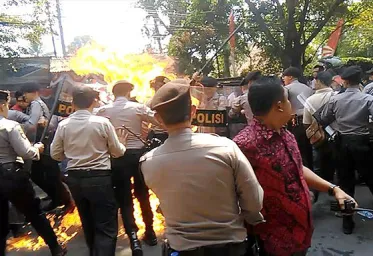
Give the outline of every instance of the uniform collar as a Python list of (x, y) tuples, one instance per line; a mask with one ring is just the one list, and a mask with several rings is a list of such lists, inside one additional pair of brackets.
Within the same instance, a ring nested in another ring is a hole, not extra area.
[(169, 132), (169, 137), (174, 137), (185, 134), (189, 134), (193, 133), (191, 129), (192, 128), (185, 128), (183, 129), (179, 129), (181, 130), (174, 131), (170, 133)]
[(126, 97), (122, 96), (118, 97), (113, 101), (116, 102), (128, 102), (128, 99)]
[(348, 87), (350, 88), (346, 88), (345, 92), (360, 92), (360, 89), (358, 88), (354, 88)]
[(73, 116), (78, 115), (86, 116), (87, 115), (92, 115), (92, 113), (90, 111), (86, 110), (78, 110), (76, 111), (72, 114)]
[(331, 88), (324, 88), (322, 89), (317, 90), (316, 89), (315, 94), (317, 94), (328, 92), (332, 92), (334, 90)]

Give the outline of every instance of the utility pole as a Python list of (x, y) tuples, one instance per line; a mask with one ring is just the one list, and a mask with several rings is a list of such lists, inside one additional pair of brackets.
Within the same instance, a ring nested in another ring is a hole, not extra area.
[(63, 28), (62, 23), (61, 11), (60, 4), (60, 0), (56, 0), (57, 14), (58, 21), (59, 23), (60, 37), (62, 49), (63, 57), (67, 56), (66, 55), (66, 48), (64, 38)]
[(51, 17), (50, 8), (50, 2), (48, 1), (46, 1), (46, 12), (48, 16), (48, 19), (50, 31), (52, 39), (52, 41), (54, 52), (54, 56), (57, 57), (57, 53), (56, 48), (54, 36), (53, 26)]

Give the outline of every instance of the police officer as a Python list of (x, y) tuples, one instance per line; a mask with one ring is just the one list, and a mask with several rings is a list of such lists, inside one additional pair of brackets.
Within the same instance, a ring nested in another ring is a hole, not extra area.
[(9, 231), (8, 220), (8, 204), (10, 202), (27, 218), (38, 233), (44, 240), (49, 247), (53, 256), (61, 256), (66, 254), (67, 250), (58, 243), (57, 238), (51, 227), (49, 222), (40, 210), (39, 201), (36, 197), (32, 185), (29, 180), (29, 173), (23, 170), (23, 159), (31, 159), (38, 160), (44, 149), (44, 145), (40, 143), (33, 146), (32, 147), (19, 124), (13, 121), (6, 119), (8, 114), (9, 106), (9, 92), (0, 91), (0, 255), (5, 255), (6, 243), (6, 238)]
[(263, 221), (260, 211), (262, 207), (263, 191), (257, 180), (250, 164), (234, 142), (228, 139), (209, 134), (193, 133), (191, 129), (191, 121), (196, 109), (192, 104), (189, 83), (183, 79), (178, 79), (170, 82), (163, 86), (155, 95), (151, 103), (151, 108), (156, 111), (156, 118), (163, 123), (169, 133), (169, 137), (164, 144), (148, 153), (141, 158), (141, 168), (146, 184), (158, 195), (166, 223), (166, 236), (172, 249), (178, 251), (180, 256), (186, 255), (225, 256), (235, 255), (240, 256), (245, 255), (246, 249), (245, 239), (246, 235), (243, 219), (252, 225)]
[(231, 110), (229, 112), (229, 116), (232, 118), (236, 118), (243, 112), (249, 124), (253, 117), (253, 115), (250, 106), (248, 102), (248, 93), (250, 86), (254, 81), (258, 80), (261, 76), (261, 72), (259, 71), (251, 71), (253, 72), (249, 72), (247, 76), (243, 79), (240, 85), (241, 86), (242, 86), (243, 95), (242, 95), (238, 97), (233, 101)]
[(130, 239), (131, 247), (134, 255), (142, 255), (141, 245), (138, 240), (137, 235), (138, 228), (135, 222), (134, 211), (131, 189), (131, 177), (134, 177), (134, 195), (139, 201), (143, 218), (146, 228), (145, 234), (143, 240), (149, 245), (153, 246), (157, 244), (157, 239), (153, 227), (153, 215), (149, 200), (149, 190), (141, 178), (139, 172), (139, 159), (144, 153), (144, 144), (139, 138), (141, 134), (141, 127), (143, 122), (151, 123), (159, 126), (159, 123), (155, 120), (153, 111), (143, 104), (128, 101), (129, 96), (134, 87), (132, 84), (124, 80), (115, 83), (112, 90), (116, 100), (111, 104), (103, 107), (99, 109), (97, 115), (109, 118), (114, 127), (120, 127), (124, 125), (130, 130), (138, 136), (136, 137), (129, 133), (127, 144), (127, 150), (123, 157), (112, 159), (113, 181), (116, 197), (120, 207), (124, 226), (127, 234)]
[(366, 73), (369, 77), (368, 80), (368, 84), (364, 87), (363, 92), (368, 94), (373, 95), (373, 67), (372, 69), (367, 71)]
[(116, 247), (118, 223), (117, 222), (117, 207), (111, 179), (111, 169), (110, 156), (116, 158), (122, 156), (126, 149), (119, 139), (124, 143), (126, 138), (121, 134), (118, 139), (115, 129), (108, 119), (92, 115), (93, 108), (94, 108), (98, 99), (98, 93), (91, 88), (86, 86), (80, 86), (73, 93), (73, 106), (76, 111), (67, 118), (59, 123), (55, 136), (51, 145), (51, 157), (58, 161), (69, 159), (67, 166), (68, 174), (67, 182), (79, 212), (87, 245), (91, 255), (100, 256), (114, 256)]
[[(49, 140), (45, 152), (41, 156), (40, 161), (33, 161), (31, 168), (31, 179), (36, 184), (47, 194), (51, 201), (44, 201), (46, 202), (43, 206), (43, 210), (49, 211), (59, 206), (64, 206), (65, 213), (73, 211), (74, 206), (69, 193), (62, 181), (62, 177), (58, 163), (58, 162), (52, 159), (49, 154)], [(27, 101), (30, 102), (30, 106), (27, 112), (29, 119), (23, 122), (27, 131), (28, 138), (33, 142), (40, 141), (43, 130), (50, 115), (50, 112), (47, 106), (40, 97), (39, 92), (40, 88), (38, 84), (30, 83), (23, 88), (24, 95)], [(50, 124), (49, 129), (54, 128)]]
[[(359, 86), (361, 79), (361, 69), (357, 66), (352, 66), (345, 69), (341, 76), (344, 81), (344, 86), (346, 87), (346, 91), (331, 98), (329, 103), (324, 110), (321, 117), (324, 125), (328, 125), (334, 121), (338, 124), (336, 128), (340, 135), (337, 141), (338, 152), (337, 159), (339, 163), (337, 172), (341, 188), (353, 197), (355, 190), (355, 170), (359, 170), (358, 171), (373, 194), (373, 173), (371, 170), (372, 149), (369, 141), (369, 131), (368, 127), (369, 121), (369, 115), (373, 115), (373, 96), (361, 92)], [(343, 229), (346, 234), (352, 233), (354, 225), (352, 217), (348, 219), (344, 218)]]
[[(218, 93), (218, 89), (219, 83), (215, 78), (206, 76), (201, 79), (200, 82), (203, 86), (203, 97), (201, 103), (200, 101), (199, 109), (210, 110), (226, 110), (227, 104), (227, 99), (225, 96)], [(221, 135), (227, 135), (227, 128), (225, 127), (219, 128), (221, 127), (206, 127), (202, 126), (198, 128), (198, 132), (205, 133), (215, 133)]]
[(305, 84), (300, 83), (298, 79), (300, 78), (302, 74), (299, 68), (293, 67), (288, 67), (283, 73), (283, 79), (285, 86), (288, 90), (289, 100), (291, 104), (294, 116), (294, 118), (290, 121), (288, 125), (288, 129), (295, 137), (300, 151), (302, 156), (303, 164), (312, 170), (313, 168), (312, 148), (310, 143), (306, 135), (306, 130), (303, 124), (303, 116), (304, 108), (303, 104), (299, 101), (298, 96), (304, 99), (304, 101), (313, 94), (313, 90)]

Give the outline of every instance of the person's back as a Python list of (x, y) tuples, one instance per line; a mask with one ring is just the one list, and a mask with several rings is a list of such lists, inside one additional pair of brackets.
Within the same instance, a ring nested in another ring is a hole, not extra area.
[[(92, 115), (89, 111), (83, 110), (78, 110), (68, 118), (60, 122), (59, 126), (64, 144), (65, 157), (69, 159), (67, 169), (84, 169), (88, 168), (93, 169), (110, 169), (109, 148), (111, 147), (110, 140), (108, 136), (110, 122), (107, 118)], [(120, 154), (120, 152), (112, 152), (112, 155), (118, 153), (117, 158)]]
[(373, 111), (373, 96), (368, 94), (363, 93), (357, 88), (347, 88), (345, 92), (332, 97), (332, 102), (335, 115), (336, 122), (339, 128), (339, 132), (343, 134), (350, 134), (365, 135), (369, 134), (368, 123), (369, 125), (369, 116)]
[(169, 137), (164, 144), (143, 156), (140, 160), (142, 173), (147, 184), (158, 196), (167, 227), (166, 236), (172, 249), (180, 252), (189, 251), (187, 253), (206, 252), (202, 255), (229, 255), (240, 256), (244, 255), (247, 247), (244, 241), (247, 235), (244, 226), (244, 221), (254, 225), (263, 221), (260, 211), (262, 207), (262, 189), (258, 183), (251, 166), (235, 143), (228, 139), (208, 134), (194, 134), (190, 127), (195, 107), (191, 105), (190, 89), (185, 80), (175, 80), (163, 86), (156, 94), (152, 103), (152, 109), (156, 111), (169, 133)]
[(303, 115), (303, 104), (297, 99), (298, 95), (302, 95), (306, 100), (309, 97), (313, 94), (313, 90), (309, 87), (307, 85), (303, 84), (296, 80), (290, 84), (286, 86), (289, 92), (289, 100), (291, 103), (294, 112), (299, 115)]
[[(98, 111), (97, 115), (102, 116), (109, 118), (114, 127), (120, 127), (124, 125), (137, 135), (137, 136), (141, 137), (142, 125), (143, 121), (148, 121), (144, 117), (150, 109), (143, 104), (135, 102), (130, 101), (124, 97), (120, 97), (111, 104), (103, 107)], [(127, 148), (132, 149), (141, 149), (144, 145), (140, 140), (130, 133), (129, 133), (127, 141)]]

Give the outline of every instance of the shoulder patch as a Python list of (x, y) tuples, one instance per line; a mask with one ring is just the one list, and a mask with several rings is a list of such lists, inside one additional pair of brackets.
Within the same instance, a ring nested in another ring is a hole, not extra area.
[(20, 134), (23, 139), (27, 139), (27, 138), (21, 126), (19, 125), (18, 125), (14, 128), (18, 130)]

